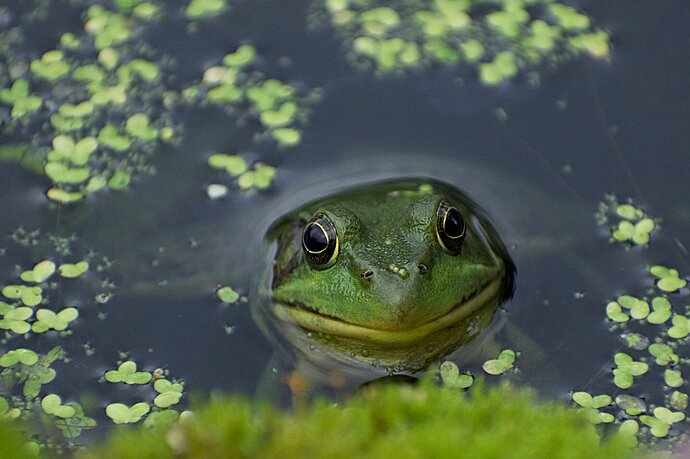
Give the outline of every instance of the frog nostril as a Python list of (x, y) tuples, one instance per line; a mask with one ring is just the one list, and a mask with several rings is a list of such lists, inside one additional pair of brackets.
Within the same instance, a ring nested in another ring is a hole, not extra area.
[(417, 266), (419, 274), (422, 275), (426, 274), (428, 271), (428, 266), (422, 263), (418, 263)]
[(361, 277), (366, 280), (372, 280), (374, 273), (373, 271), (369, 270), (368, 270), (361, 273)]

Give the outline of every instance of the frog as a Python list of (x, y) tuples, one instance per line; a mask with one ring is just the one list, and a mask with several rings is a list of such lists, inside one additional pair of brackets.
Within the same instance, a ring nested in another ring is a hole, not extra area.
[(428, 178), (396, 178), (348, 188), (309, 202), (277, 219), (268, 229), (265, 239), (273, 249), (269, 256), (265, 278), (267, 300), (254, 310), (255, 319), (275, 349), (289, 349), (302, 368), (309, 366), (312, 379), (315, 369), (364, 374), (377, 369), (389, 375), (421, 373), (435, 362), (471, 342), (491, 324), (496, 308), (514, 295), (516, 268), (508, 251), (488, 217), (470, 197), (454, 185)]

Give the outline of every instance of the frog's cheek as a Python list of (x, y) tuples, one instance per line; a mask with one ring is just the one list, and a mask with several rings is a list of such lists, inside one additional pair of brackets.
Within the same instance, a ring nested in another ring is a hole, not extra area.
[(278, 319), (296, 324), (307, 332), (315, 332), (351, 340), (383, 346), (398, 347), (410, 346), (423, 341), (441, 331), (455, 326), (473, 314), (485, 308), (494, 308), (503, 294), (503, 278), (496, 278), (486, 284), (469, 297), (457, 304), (446, 313), (427, 322), (393, 330), (383, 330), (349, 323), (334, 317), (320, 314), (316, 311), (303, 305), (282, 303), (274, 300), (273, 309)]

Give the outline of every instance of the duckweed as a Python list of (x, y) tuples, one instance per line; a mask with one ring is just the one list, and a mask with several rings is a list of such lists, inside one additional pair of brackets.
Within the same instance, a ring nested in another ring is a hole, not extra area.
[(18, 348), (7, 352), (0, 357), (0, 366), (4, 367), (6, 368), (20, 363), (24, 365), (30, 366), (36, 364), (38, 361), (38, 355), (33, 351), (28, 349), (22, 348)]
[(68, 418), (62, 419), (56, 419), (54, 423), (57, 428), (60, 429), (65, 438), (75, 438), (82, 434), (82, 430), (95, 428), (97, 424), (94, 419), (84, 415), (84, 411), (80, 404), (73, 402), (65, 404), (74, 410), (74, 414)]
[(217, 15), (227, 11), (228, 7), (226, 0), (191, 0), (187, 6), (185, 13), (190, 20), (196, 20), (203, 19)]
[[(124, 173), (127, 177), (153, 171), (144, 161), (162, 137), (161, 132), (166, 129), (165, 140), (172, 141), (170, 116), (163, 99), (170, 91), (161, 79), (161, 68), (166, 66), (149, 59), (154, 54), (139, 41), (144, 21), (157, 17), (159, 7), (149, 2), (116, 2), (115, 11), (101, 5), (91, 5), (85, 10), (83, 33), (64, 33), (55, 48), (46, 52), (39, 58), (19, 52), (12, 60), (26, 63), (27, 72), (15, 76), (8, 87), (0, 90), (0, 103), (12, 106), (10, 122), (2, 129), (3, 133), (22, 133), (22, 125), (28, 122), (40, 124), (49, 121), (50, 128), (42, 131), (31, 140), (32, 155), (40, 157), (43, 164), (42, 171), (53, 183), (46, 195), (49, 199), (65, 204), (76, 203), (89, 194), (108, 188), (124, 189), (131, 181), (122, 179)], [(30, 88), (40, 88), (40, 93), (32, 94)]]
[(633, 245), (646, 245), (649, 243), (651, 234), (657, 226), (656, 221), (640, 209), (630, 203), (626, 204), (618, 204), (614, 198), (610, 203), (610, 207), (614, 209), (614, 215), (621, 220), (610, 228), (611, 234), (614, 241), (626, 243)]
[(688, 398), (689, 400), (688, 394), (677, 391), (673, 391), (671, 395), (669, 405), (674, 409), (679, 410), (683, 410), (687, 409), (688, 405)]
[(644, 424), (650, 427), (651, 434), (657, 437), (662, 438), (668, 435), (669, 430), (674, 423), (680, 422), (685, 419), (685, 413), (674, 412), (664, 407), (658, 407), (653, 410), (654, 416), (640, 415), (640, 421)]
[(656, 358), (656, 363), (661, 366), (667, 365), (670, 363), (674, 365), (679, 364), (679, 357), (675, 354), (673, 350), (669, 345), (661, 343), (655, 343), (650, 345), (648, 349), (650, 354)]
[(217, 290), (217, 295), (219, 299), (223, 302), (228, 304), (237, 302), (240, 298), (240, 296), (235, 290), (228, 286), (224, 286)]
[(113, 403), (108, 405), (105, 411), (107, 416), (112, 419), (115, 424), (122, 424), (135, 423), (137, 422), (150, 411), (150, 407), (147, 403), (142, 402), (129, 406), (119, 403)]
[(654, 297), (652, 301), (652, 311), (647, 318), (647, 321), (652, 324), (657, 324), (657, 325), (665, 323), (671, 316), (672, 313), (671, 308), (671, 304), (666, 298), (662, 297)]
[(0, 322), (0, 329), (10, 330), (18, 334), (22, 334), (26, 333), (32, 328), (27, 321), (33, 314), (33, 310), (29, 307), (18, 307), (7, 309), (3, 312), (2, 311), (3, 318)]
[(647, 406), (645, 402), (641, 399), (637, 397), (629, 395), (624, 394), (616, 396), (615, 402), (618, 407), (624, 410), (626, 414), (633, 416), (639, 415), (647, 410)]
[(104, 376), (107, 381), (112, 383), (139, 384), (146, 384), (150, 382), (152, 378), (151, 372), (138, 372), (136, 363), (132, 361), (125, 361), (119, 365), (118, 370), (110, 370), (106, 372)]
[(656, 284), (659, 289), (665, 292), (674, 292), (686, 286), (688, 281), (679, 277), (679, 272), (675, 269), (670, 269), (660, 265), (654, 265), (649, 268), (649, 271), (658, 279)]
[(35, 314), (37, 320), (32, 324), (31, 329), (34, 333), (43, 333), (50, 330), (62, 331), (66, 329), (70, 322), (74, 321), (79, 315), (77, 308), (69, 307), (63, 309), (57, 313), (47, 309), (38, 309)]
[(222, 65), (212, 65), (205, 70), (199, 83), (185, 89), (182, 93), (184, 99), (191, 103), (201, 103), (221, 107), (232, 113), (243, 113), (247, 116), (255, 117), (266, 132), (256, 134), (257, 139), (271, 138), (281, 147), (290, 147), (298, 144), (301, 140), (300, 126), (304, 124), (309, 115), (310, 107), (319, 97), (319, 91), (308, 91), (273, 78), (268, 78), (256, 68), (255, 62), (257, 54), (253, 46), (244, 44), (240, 46), (233, 52), (226, 55), (222, 60)]
[(614, 422), (614, 416), (608, 413), (603, 413), (599, 411), (599, 409), (610, 405), (612, 401), (611, 397), (605, 394), (596, 396), (593, 396), (586, 392), (574, 392), (572, 395), (572, 400), (576, 402), (581, 408), (580, 410), (592, 424), (609, 423)]
[(690, 332), (690, 320), (685, 316), (677, 314), (673, 316), (672, 322), (673, 326), (668, 330), (668, 335), (673, 338), (677, 339), (681, 339), (686, 337)]
[(83, 260), (73, 264), (69, 263), (64, 263), (59, 266), (58, 270), (61, 276), (67, 278), (76, 278), (81, 276), (88, 271), (89, 267), (89, 263)]
[(246, 160), (239, 155), (213, 154), (208, 158), (208, 165), (215, 169), (226, 171), (231, 177), (235, 178), (235, 183), (241, 190), (245, 191), (253, 189), (262, 190), (269, 188), (276, 174), (276, 169), (273, 167), (260, 162), (255, 162), (250, 170)]
[(607, 58), (609, 52), (608, 37), (605, 32), (593, 28), (589, 17), (570, 7), (552, 0), (522, 1), (459, 1), (437, 0), (430, 2), (407, 2), (400, 0), (381, 5), (374, 1), (324, 1), (325, 13), (348, 49), (351, 64), (371, 69), (378, 73), (389, 73), (440, 65), (453, 66), (464, 62), (477, 68), (480, 82), (488, 86), (494, 86), (515, 78), (521, 69), (535, 69), (540, 63), (561, 62), (584, 53), (599, 58)]
[(485, 372), (491, 375), (499, 375), (504, 373), (512, 369), (516, 358), (516, 353), (512, 350), (502, 350), (497, 359), (487, 361), (483, 364), (483, 368)]
[[(64, 403), (58, 394), (49, 394), (37, 400), (44, 386), (56, 380), (57, 372), (52, 366), (58, 360), (67, 360), (62, 346), (56, 346), (44, 354), (28, 348), (28, 345), (48, 342), (40, 335), (52, 330), (59, 332), (56, 338), (64, 339), (69, 336), (68, 326), (78, 317), (79, 312), (75, 307), (55, 308), (51, 306), (61, 283), (50, 281), (57, 271), (62, 273), (64, 264), (57, 268), (51, 259), (65, 258), (74, 252), (88, 252), (76, 242), (75, 237), (63, 237), (20, 228), (13, 232), (9, 239), (12, 243), (8, 250), (19, 249), (24, 252), (30, 250), (32, 255), (43, 254), (43, 258), (30, 269), (22, 271), (20, 266), (14, 266), (14, 273), (24, 282), (35, 285), (12, 284), (2, 287), (3, 296), (14, 302), (0, 301), (0, 329), (8, 330), (1, 341), (9, 347), (17, 334), (22, 334), (27, 347), (14, 346), (0, 352), (0, 396), (7, 402), (8, 410), (0, 416), (6, 418), (29, 419), (35, 412), (35, 407), (40, 405), (45, 415), (38, 417), (48, 430), (60, 430), (66, 438), (73, 438), (79, 435), (83, 429), (95, 427), (95, 421), (85, 415), (77, 402)], [(98, 288), (107, 291), (112, 288), (112, 284), (99, 279)], [(101, 272), (107, 270), (107, 264), (99, 265)], [(97, 257), (91, 251), (87, 256), (91, 260)], [(34, 311), (34, 306), (44, 304)], [(82, 260), (82, 264), (88, 265), (88, 261)], [(43, 436), (39, 443), (44, 444)], [(39, 426), (37, 432), (43, 432)]]
[(183, 388), (182, 384), (176, 383), (172, 383), (165, 379), (160, 379), (155, 381), (154, 388), (158, 393), (153, 402), (157, 407), (165, 409), (180, 402), (183, 392)]
[(465, 389), (470, 387), (474, 383), (474, 378), (469, 374), (461, 374), (459, 369), (455, 363), (450, 361), (444, 361), (439, 368), (439, 372), (443, 386), (453, 389)]
[(7, 285), (2, 290), (2, 295), (10, 299), (20, 299), (24, 305), (32, 307), (40, 304), (43, 299), (42, 295), (43, 291), (41, 287), (35, 286), (30, 287), (22, 285)]
[(621, 389), (627, 389), (631, 387), (634, 381), (634, 377), (644, 375), (648, 370), (648, 366), (645, 362), (634, 361), (631, 356), (624, 353), (616, 353), (614, 357), (614, 361), (618, 367), (613, 370), (614, 378), (614, 384)]
[(667, 369), (664, 373), (664, 380), (666, 385), (670, 387), (675, 388), (681, 387), (684, 383), (684, 380), (680, 371), (681, 370), (677, 370)]
[(41, 401), (41, 406), (44, 412), (47, 414), (59, 417), (64, 419), (73, 417), (76, 413), (75, 409), (71, 406), (67, 405), (63, 405), (61, 399), (58, 395), (54, 394), (49, 394), (44, 397)]
[(0, 103), (7, 105), (12, 106), (11, 115), (12, 119), (20, 119), (35, 112), (41, 107), (43, 102), (40, 97), (30, 94), (29, 89), (29, 82), (24, 79), (19, 79), (14, 81), (10, 88), (5, 88), (0, 90)]
[(214, 154), (209, 157), (208, 162), (209, 166), (215, 169), (224, 170), (233, 177), (237, 177), (248, 169), (248, 166), (246, 160), (240, 156), (236, 155), (218, 154)]

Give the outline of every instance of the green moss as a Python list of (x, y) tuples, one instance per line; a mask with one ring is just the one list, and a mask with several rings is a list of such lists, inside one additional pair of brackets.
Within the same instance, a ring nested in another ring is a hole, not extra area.
[(323, 400), (293, 412), (286, 412), (236, 396), (214, 399), (211, 404), (197, 409), (170, 429), (117, 431), (106, 444), (81, 453), (79, 457), (272, 457), (291, 458), (314, 457), (447, 457), (461, 454), (465, 457), (558, 458), (579, 458), (585, 450), (589, 458), (627, 457), (631, 455), (622, 437), (617, 435), (602, 439), (583, 416), (559, 404), (537, 402), (531, 393), (506, 386), (487, 389), (480, 384), (464, 394), (456, 390), (435, 388), (428, 382), (414, 387), (394, 385), (372, 388), (356, 396), (343, 407)]

